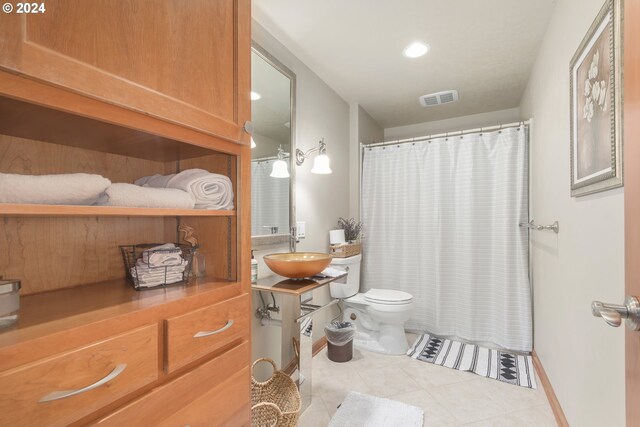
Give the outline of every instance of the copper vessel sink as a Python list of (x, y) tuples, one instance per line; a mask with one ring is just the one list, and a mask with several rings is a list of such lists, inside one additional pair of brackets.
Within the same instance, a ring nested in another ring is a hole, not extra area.
[(332, 259), (331, 254), (311, 252), (292, 252), (288, 253), (276, 253), (265, 255), (263, 258), (268, 267), (275, 273), (281, 276), (292, 278), (301, 278), (310, 277), (319, 273), (325, 269), (330, 263)]

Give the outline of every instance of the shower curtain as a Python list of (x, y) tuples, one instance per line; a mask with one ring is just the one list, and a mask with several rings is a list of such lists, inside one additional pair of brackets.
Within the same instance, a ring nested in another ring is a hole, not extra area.
[(528, 231), (517, 224), (528, 221), (528, 127), (520, 126), (490, 132), (471, 134), (398, 145), (364, 148), (361, 192), (363, 231), (363, 289), (384, 288), (406, 291), (414, 296), (415, 305), (411, 320), (405, 325), (408, 330), (429, 332), (438, 335), (510, 350), (530, 352), (532, 347), (532, 319), (531, 296), (528, 275)]
[(252, 188), (251, 194), (252, 214), (252, 235), (263, 235), (270, 234), (270, 227), (278, 227), (278, 234), (289, 234), (289, 198), (290, 178), (276, 178), (270, 177), (274, 160), (262, 160), (260, 161), (252, 161), (252, 180), (251, 184)]

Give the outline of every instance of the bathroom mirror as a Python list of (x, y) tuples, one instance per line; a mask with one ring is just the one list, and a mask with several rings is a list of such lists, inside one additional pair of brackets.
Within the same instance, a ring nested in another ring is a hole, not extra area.
[(292, 218), (294, 218), (293, 193), (294, 171), (291, 154), (295, 151), (294, 137), (295, 133), (295, 74), (255, 43), (252, 44), (251, 70), (253, 139), (252, 150), (252, 245), (259, 245), (288, 242)]

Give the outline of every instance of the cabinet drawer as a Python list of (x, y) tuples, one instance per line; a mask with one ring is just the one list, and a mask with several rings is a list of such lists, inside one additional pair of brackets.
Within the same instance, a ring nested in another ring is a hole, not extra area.
[(62, 426), (89, 414), (103, 406), (157, 379), (158, 375), (158, 325), (151, 325), (120, 335), (65, 353), (8, 371), (0, 373), (0, 426)]
[[(95, 426), (132, 427), (140, 427), (166, 425), (184, 426), (189, 425), (194, 426), (199, 424), (212, 426), (221, 424), (245, 405), (249, 409), (250, 402), (249, 343), (245, 341), (239, 345), (168, 383), (158, 387), (96, 422)], [(249, 419), (249, 410), (245, 416)], [(210, 398), (215, 395), (215, 402)]]
[(165, 320), (166, 336), (166, 362), (165, 366), (166, 372), (170, 373), (181, 367), (210, 353), (234, 340), (248, 335), (250, 326), (250, 303), (249, 296), (245, 294), (220, 303)]
[(184, 426), (195, 427), (238, 427), (242, 425), (250, 425), (250, 385), (249, 381), (250, 375), (248, 367), (234, 375), (226, 381), (203, 395), (168, 418), (156, 425), (156, 427), (180, 427)]

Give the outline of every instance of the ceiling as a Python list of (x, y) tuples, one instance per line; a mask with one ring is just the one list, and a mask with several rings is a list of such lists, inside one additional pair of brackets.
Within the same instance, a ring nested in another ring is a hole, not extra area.
[[(390, 1), (370, 0), (330, 0), (316, 1), (284, 0), (252, 0), (253, 17), (275, 37), (349, 103), (358, 103), (384, 128), (412, 124), (510, 108), (518, 106), (550, 17), (555, 0), (411, 0)], [(460, 99), (457, 103), (425, 108), (418, 103), (418, 96), (450, 89), (458, 90)], [(409, 59), (402, 55), (402, 50), (415, 40), (430, 44), (431, 51), (421, 58)]]

